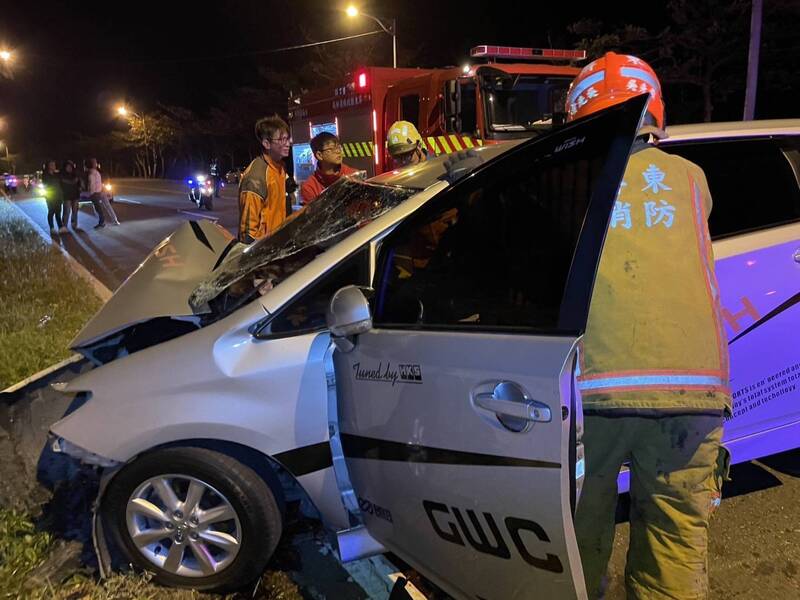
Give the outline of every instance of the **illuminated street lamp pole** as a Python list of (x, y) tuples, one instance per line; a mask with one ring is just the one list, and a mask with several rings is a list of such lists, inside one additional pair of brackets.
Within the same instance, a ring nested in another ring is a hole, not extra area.
[(345, 11), (348, 17), (353, 18), (360, 16), (366, 17), (372, 20), (386, 33), (392, 37), (393, 45), (393, 67), (397, 69), (396, 26), (396, 19), (391, 19), (391, 27), (387, 28), (381, 19), (361, 11), (353, 5), (349, 5)]
[[(7, 162), (11, 162), (9, 160), (9, 152), (8, 145), (5, 141), (1, 140), (0, 141), (0, 146), (4, 146), (5, 148), (5, 158)], [(5, 119), (1, 118), (0, 119), (0, 130), (1, 132), (4, 128), (5, 130), (6, 124)]]
[(3, 48), (0, 52), (0, 77), (9, 78), (9, 79), (13, 77), (12, 66), (13, 61), (14, 63), (14, 54), (10, 50)]

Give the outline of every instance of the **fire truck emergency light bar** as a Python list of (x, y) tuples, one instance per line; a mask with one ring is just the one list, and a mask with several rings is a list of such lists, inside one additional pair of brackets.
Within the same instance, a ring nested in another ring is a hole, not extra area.
[(476, 58), (530, 59), (578, 60), (586, 59), (586, 50), (580, 50), (530, 48), (486, 45), (474, 46), (470, 51), (470, 57)]

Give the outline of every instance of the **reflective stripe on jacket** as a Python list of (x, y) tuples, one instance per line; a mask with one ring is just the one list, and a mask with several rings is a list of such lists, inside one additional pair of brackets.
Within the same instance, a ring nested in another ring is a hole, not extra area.
[(270, 159), (259, 156), (252, 161), (243, 174), (239, 186), (239, 241), (249, 243), (272, 234), (287, 218), (285, 186), (286, 174), (282, 164), (277, 164)]
[(707, 219), (711, 209), (711, 199), (704, 173), (697, 165), (647, 145), (631, 155), (613, 212), (595, 283), (587, 327), (581, 348), (578, 382), (585, 410), (591, 412), (611, 410), (637, 414), (684, 411), (689, 412), (722, 411), (730, 402), (727, 343), (721, 323), (719, 299)]

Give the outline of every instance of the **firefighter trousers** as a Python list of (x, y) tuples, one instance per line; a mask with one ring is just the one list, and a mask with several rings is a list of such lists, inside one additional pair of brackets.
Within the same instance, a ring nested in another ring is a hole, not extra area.
[(588, 416), (584, 420), (584, 442), (586, 462), (586, 475), (576, 513), (575, 526), (589, 598), (602, 598), (604, 580), (614, 541), (618, 474), (623, 463), (629, 463), (631, 472), (630, 542), (627, 554), (625, 582), (628, 599), (679, 600), (707, 599), (708, 595), (708, 530), (710, 514), (719, 502), (723, 478), (727, 478), (728, 454), (720, 445), (723, 416), (693, 415), (667, 416), (653, 418)]

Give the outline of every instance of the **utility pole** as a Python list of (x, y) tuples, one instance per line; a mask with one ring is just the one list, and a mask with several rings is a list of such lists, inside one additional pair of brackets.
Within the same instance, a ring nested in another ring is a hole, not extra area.
[(752, 0), (751, 23), (748, 62), (746, 87), (743, 120), (748, 121), (754, 119), (755, 108), (758, 78), (760, 45), (762, 22), (762, 12), (763, 4), (762, 0)]

